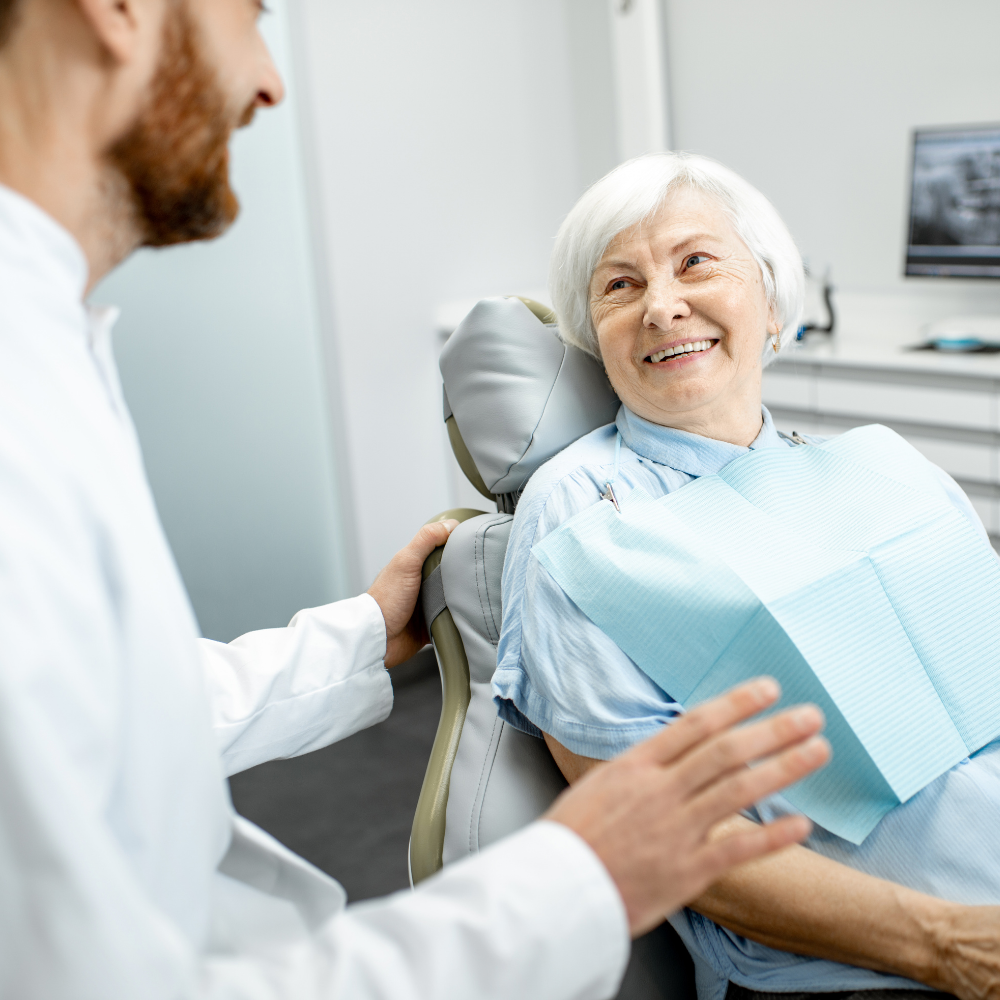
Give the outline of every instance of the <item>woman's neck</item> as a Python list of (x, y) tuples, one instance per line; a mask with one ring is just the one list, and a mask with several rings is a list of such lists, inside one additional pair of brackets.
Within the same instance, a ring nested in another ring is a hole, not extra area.
[(762, 405), (759, 393), (746, 399), (728, 400), (724, 403), (683, 410), (674, 410), (661, 406), (649, 406), (645, 400), (639, 400), (637, 406), (630, 401), (624, 401), (631, 411), (649, 422), (747, 448), (758, 436), (763, 426)]

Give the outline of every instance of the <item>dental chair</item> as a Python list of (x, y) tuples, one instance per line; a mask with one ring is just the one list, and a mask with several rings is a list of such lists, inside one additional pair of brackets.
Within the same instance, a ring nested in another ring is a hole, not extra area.
[[(464, 508), (446, 511), (431, 520), (459, 519), (446, 545), (436, 550), (424, 563), (421, 599), (442, 679), (442, 711), (413, 823), (409, 855), (411, 883), (416, 884), (446, 865), (476, 852), (539, 817), (566, 785), (544, 742), (515, 729), (498, 718), (491, 691), (502, 617), (501, 576), (515, 508), (527, 480), (549, 458), (583, 435), (614, 420), (619, 403), (598, 361), (560, 340), (553, 312), (534, 301), (512, 297), (482, 300), (449, 338), (439, 361), (444, 383), (444, 417), (453, 451), (463, 472), (481, 494), (497, 506), (497, 514)], [(694, 977), (691, 959), (673, 929), (666, 923), (634, 943), (631, 961), (618, 997), (622, 1000), (694, 1000)]]

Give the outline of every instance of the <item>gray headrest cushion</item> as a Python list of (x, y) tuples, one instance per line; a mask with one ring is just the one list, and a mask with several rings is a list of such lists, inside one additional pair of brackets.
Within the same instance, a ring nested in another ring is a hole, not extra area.
[(439, 358), (446, 398), (467, 447), (487, 487), (495, 494), (518, 492), (541, 464), (583, 435), (614, 420), (619, 403), (600, 364), (589, 355), (561, 341), (555, 324), (544, 325), (518, 298), (492, 298), (477, 303), (448, 340)]

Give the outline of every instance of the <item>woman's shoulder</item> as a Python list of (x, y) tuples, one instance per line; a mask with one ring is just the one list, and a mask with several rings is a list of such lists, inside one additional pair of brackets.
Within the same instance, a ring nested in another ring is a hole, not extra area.
[(503, 574), (504, 610), (504, 634), (508, 634), (520, 615), (520, 593), (523, 587), (531, 549), (561, 523), (599, 500), (601, 490), (595, 485), (601, 477), (603, 469), (610, 468), (614, 460), (615, 424), (610, 424), (596, 429), (567, 447), (544, 464), (533, 474), (518, 502), (507, 548)]
[(579, 439), (547, 461), (533, 474), (519, 500), (515, 514), (513, 532), (520, 534), (527, 530), (534, 534), (539, 527), (544, 533), (600, 499), (603, 482), (606, 478), (613, 463), (616, 428), (613, 423), (598, 428)]
[(651, 497), (656, 498), (672, 491), (692, 479), (690, 475), (640, 457), (623, 444), (616, 470), (615, 447), (617, 429), (615, 424), (608, 424), (582, 437), (541, 466), (531, 478), (518, 502), (510, 543), (516, 548), (532, 547), (558, 526), (599, 501), (609, 480), (614, 478), (616, 495), (626, 497), (634, 488), (640, 488)]

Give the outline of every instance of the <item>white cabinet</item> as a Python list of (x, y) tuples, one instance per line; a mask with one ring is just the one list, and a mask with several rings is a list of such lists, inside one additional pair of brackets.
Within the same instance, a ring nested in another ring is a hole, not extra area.
[(765, 370), (763, 382), (764, 401), (770, 410), (781, 407), (807, 411), (815, 410), (816, 381), (815, 376), (787, 371), (776, 363)]
[(936, 371), (927, 365), (868, 363), (856, 356), (848, 361), (799, 355), (778, 361), (764, 372), (763, 398), (780, 430), (819, 434), (838, 434), (854, 426), (881, 422), (897, 431), (930, 459), (951, 474), (966, 491), (994, 539), (994, 544), (1000, 547), (1000, 371), (969, 369)]
[(849, 416), (877, 417), (889, 421), (897, 420), (946, 426), (956, 426), (995, 429), (993, 396), (984, 392), (870, 381), (856, 381), (819, 375), (815, 380), (815, 406), (819, 412)]

